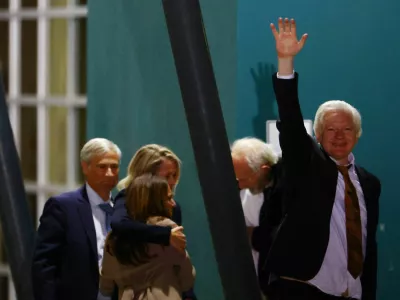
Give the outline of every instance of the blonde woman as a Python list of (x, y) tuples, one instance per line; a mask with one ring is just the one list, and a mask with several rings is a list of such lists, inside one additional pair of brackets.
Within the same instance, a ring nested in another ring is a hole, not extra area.
[[(127, 176), (119, 182), (117, 187), (120, 191), (115, 200), (114, 211), (111, 222), (112, 229), (115, 235), (120, 235), (127, 236), (133, 244), (139, 242), (152, 243), (166, 246), (170, 245), (182, 251), (186, 248), (186, 238), (183, 232), (183, 228), (179, 226), (174, 228), (142, 223), (130, 218), (126, 209), (125, 201), (128, 188), (134, 179), (144, 174), (149, 173), (165, 178), (172, 192), (174, 192), (180, 178), (180, 171), (181, 161), (171, 150), (164, 146), (156, 144), (150, 144), (141, 147), (135, 154), (128, 165)], [(179, 204), (172, 200), (173, 206), (172, 216), (171, 218), (176, 224), (181, 225), (182, 221), (181, 211)], [(183, 300), (195, 300), (196, 298), (192, 290), (184, 293)]]
[[(100, 292), (104, 295), (111, 295), (114, 290), (114, 283), (118, 285), (119, 292), (118, 299), (123, 300), (139, 299), (144, 300), (162, 299), (169, 300), (181, 300), (183, 291), (190, 289), (193, 285), (195, 276), (195, 270), (186, 251), (179, 251), (173, 247), (146, 243), (137, 241), (133, 242), (123, 236), (111, 232), (105, 241), (104, 257), (101, 270), (100, 285)], [(162, 177), (145, 174), (134, 179), (126, 189), (126, 206), (129, 217), (137, 222), (156, 225), (164, 227), (169, 226), (173, 228), (178, 226), (170, 219), (175, 204), (172, 198), (172, 192), (166, 180)]]

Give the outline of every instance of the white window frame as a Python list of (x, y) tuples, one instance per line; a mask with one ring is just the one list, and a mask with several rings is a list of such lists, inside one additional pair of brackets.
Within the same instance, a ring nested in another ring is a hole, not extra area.
[[(38, 7), (26, 8), (21, 7), (21, 0), (9, 0), (9, 9), (0, 9), (0, 20), (8, 22), (9, 26), (9, 61), (8, 72), (9, 82), (7, 99), (9, 108), (9, 114), (18, 153), (20, 153), (21, 135), (20, 126), (21, 122), (20, 109), (23, 105), (35, 106), (37, 110), (37, 182), (24, 181), (26, 193), (36, 194), (37, 198), (36, 216), (40, 216), (49, 193), (58, 193), (73, 189), (79, 186), (76, 167), (77, 157), (76, 149), (79, 138), (77, 123), (77, 108), (86, 108), (87, 100), (85, 95), (78, 95), (77, 88), (78, 77), (77, 58), (78, 51), (76, 20), (87, 17), (87, 5), (77, 5), (77, 0), (69, 0), (68, 5), (64, 7), (50, 7), (50, 0), (38, 0)], [(66, 185), (55, 185), (50, 182), (48, 176), (49, 144), (48, 133), (48, 118), (47, 109), (51, 106), (61, 106), (67, 108), (67, 177)], [(49, 21), (53, 18), (68, 20), (67, 36), (68, 40), (67, 63), (67, 91), (65, 96), (55, 97), (50, 95), (48, 90), (49, 80), (49, 62), (47, 58), (50, 44), (49, 33)], [(26, 95), (21, 92), (21, 28), (22, 20), (37, 20), (37, 95)], [(9, 289), (8, 300), (17, 300), (10, 272), (8, 265), (0, 264), (0, 276), (8, 277)]]

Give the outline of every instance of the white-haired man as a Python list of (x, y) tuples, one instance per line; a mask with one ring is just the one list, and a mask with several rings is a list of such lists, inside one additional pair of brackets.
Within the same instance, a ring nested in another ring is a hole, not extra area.
[[(279, 224), (282, 216), (281, 207), (280, 171), (280, 164), (278, 164), (278, 157), (273, 150), (271, 146), (256, 138), (251, 137), (247, 137), (235, 141), (231, 147), (231, 153), (236, 177), (239, 185), (240, 193), (246, 224), (251, 242), (254, 264), (261, 283), (268, 281), (269, 274), (268, 270), (264, 268), (265, 262), (273, 236), (274, 230)], [(262, 284), (261, 287), (264, 293), (267, 292), (263, 289), (266, 285)]]
[(271, 285), (272, 294), (269, 299), (290, 300), (326, 300), (343, 299), (376, 300), (377, 255), (376, 232), (378, 221), (378, 204), (381, 188), (379, 180), (356, 163), (352, 151), (361, 135), (361, 118), (359, 112), (349, 104), (343, 101), (329, 101), (321, 105), (316, 114), (314, 125), (316, 141), (309, 136), (305, 130), (297, 92), (298, 75), (294, 71), (294, 58), (304, 45), (307, 35), (303, 35), (299, 42), (296, 36), (296, 25), (294, 20), (278, 19), (279, 32), (272, 23), (271, 28), (276, 41), (276, 48), (278, 56), (278, 73), (272, 77), (279, 111), (280, 122), (278, 128), (280, 132), (280, 140), (285, 178), (283, 199), (285, 216), (271, 248), (267, 262), (270, 270), (277, 278)]

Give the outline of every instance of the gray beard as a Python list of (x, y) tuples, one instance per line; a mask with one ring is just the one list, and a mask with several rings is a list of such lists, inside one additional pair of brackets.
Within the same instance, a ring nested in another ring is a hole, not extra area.
[(259, 187), (251, 189), (248, 190), (252, 193), (251, 194), (255, 195), (263, 192), (265, 188), (266, 188), (272, 185), (273, 184), (273, 180), (268, 181), (265, 185), (265, 180), (260, 180)]
[(255, 195), (260, 193), (263, 192), (263, 189), (257, 188), (255, 189), (250, 189), (248, 190), (252, 193), (251, 194)]

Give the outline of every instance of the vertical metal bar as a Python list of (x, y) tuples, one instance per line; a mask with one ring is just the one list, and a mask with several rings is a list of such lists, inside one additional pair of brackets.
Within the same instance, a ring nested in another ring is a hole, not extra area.
[[(17, 16), (9, 18), (9, 65), (8, 69), (9, 75), (9, 87), (8, 91), (9, 101), (8, 105), (9, 115), (11, 125), (14, 137), (15, 144), (17, 152), (20, 154), (20, 145), (21, 141), (20, 132), (20, 106), (17, 100), (21, 93), (21, 19)], [(9, 288), (8, 291), (8, 300), (16, 300), (16, 293), (11, 274), (9, 272), (8, 283)], [(13, 12), (17, 12), (21, 8), (20, 0), (10, 0), (9, 5), (10, 16)]]
[(29, 300), (33, 299), (31, 280), (31, 263), (32, 251), (34, 244), (34, 236), (33, 223), (30, 215), (24, 187), (18, 154), (15, 146), (14, 139), (8, 113), (1, 76), (0, 77), (0, 218), (8, 260), (17, 296), (21, 300)]
[(259, 300), (261, 296), (250, 250), (243, 213), (233, 169), (231, 155), (216, 83), (205, 34), (199, 0), (163, 0), (163, 5), (180, 87), (194, 152), (203, 196), (221, 279), (226, 299), (233, 300), (242, 300), (246, 299)]
[[(9, 100), (9, 115), (17, 150), (20, 154), (20, 107), (16, 100), (21, 94), (21, 19), (17, 16), (10, 17), (9, 24)], [(9, 5), (9, 10), (10, 14), (20, 10), (20, 0), (10, 0)]]
[[(48, 153), (49, 149), (48, 144), (48, 123), (47, 106), (43, 103), (48, 93), (48, 75), (49, 71), (48, 66), (49, 38), (49, 20), (44, 14), (38, 17), (37, 34), (38, 38), (37, 45), (37, 96), (38, 100), (37, 113), (37, 180), (38, 187), (37, 202), (37, 216), (41, 215), (47, 196), (41, 187), (46, 186), (48, 179), (48, 161), (49, 157)], [(38, 0), (38, 9), (44, 11), (49, 10), (49, 5), (48, 0)]]
[[(78, 19), (72, 17), (68, 19), (67, 38), (68, 38), (67, 43), (68, 47), (67, 54), (67, 98), (71, 103), (76, 98), (77, 92), (77, 81), (79, 77), (77, 69), (77, 56), (78, 52), (77, 41), (77, 25)], [(72, 188), (76, 185), (77, 163), (77, 143), (78, 139), (77, 128), (77, 109), (72, 105), (68, 105), (67, 124), (67, 184), (68, 188)], [(67, 3), (71, 6), (75, 6), (77, 0), (71, 0)]]

